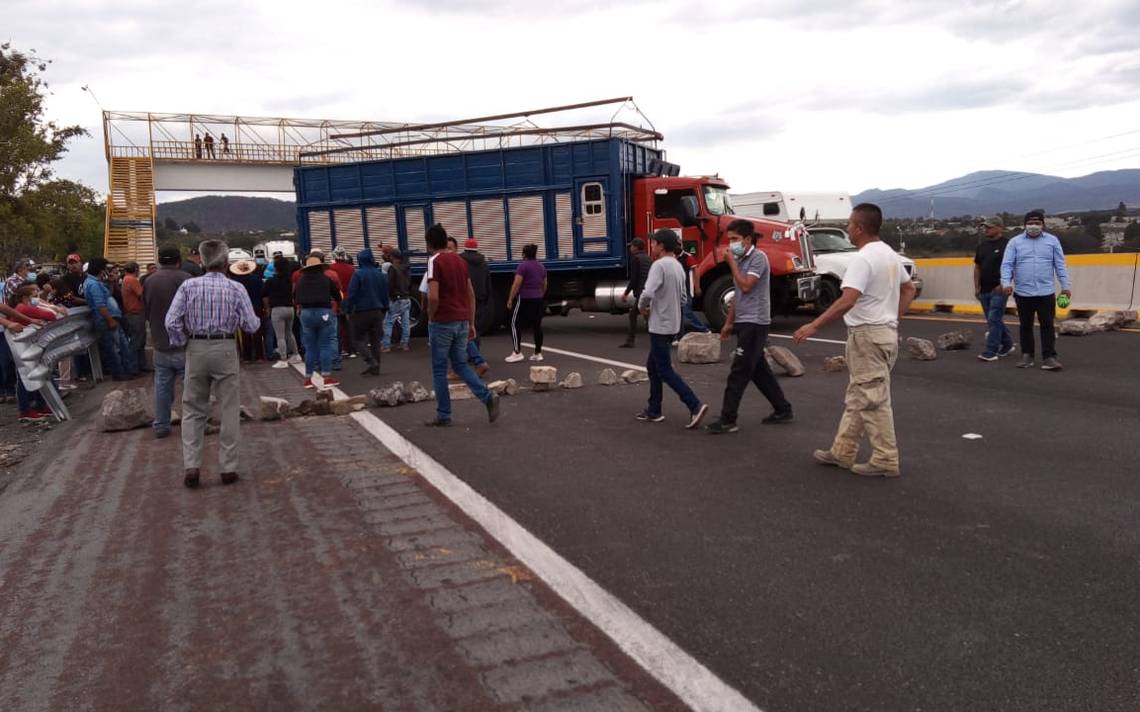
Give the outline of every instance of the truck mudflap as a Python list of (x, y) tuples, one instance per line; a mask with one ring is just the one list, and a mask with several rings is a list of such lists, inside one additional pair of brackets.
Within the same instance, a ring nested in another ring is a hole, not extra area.
[(798, 302), (807, 303), (814, 302), (817, 298), (819, 294), (821, 279), (820, 275), (810, 275), (797, 278), (796, 281)]

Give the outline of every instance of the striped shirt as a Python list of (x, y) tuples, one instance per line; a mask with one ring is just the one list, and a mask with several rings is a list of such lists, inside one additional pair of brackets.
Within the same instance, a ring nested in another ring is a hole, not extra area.
[(249, 296), (244, 287), (219, 272), (212, 271), (199, 278), (186, 280), (178, 288), (165, 319), (165, 325), (172, 347), (184, 346), (190, 336), (202, 336), (232, 334), (239, 330), (252, 333), (260, 329), (260, 321), (253, 309)]

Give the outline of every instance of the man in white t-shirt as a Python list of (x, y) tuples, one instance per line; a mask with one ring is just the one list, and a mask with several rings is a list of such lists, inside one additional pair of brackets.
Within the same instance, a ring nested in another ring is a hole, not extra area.
[[(901, 474), (891, 406), (890, 373), (898, 354), (898, 320), (906, 312), (915, 295), (915, 289), (897, 253), (879, 239), (883, 213), (877, 205), (865, 203), (854, 207), (846, 230), (859, 251), (846, 272), (842, 285), (842, 294), (824, 314), (795, 332), (795, 342), (801, 343), (815, 335), (821, 327), (842, 316), (848, 328), (846, 359), (850, 377), (845, 399), (845, 409), (831, 450), (815, 450), (814, 456), (818, 463), (849, 469), (857, 475), (895, 477)], [(867, 464), (856, 464), (855, 460), (864, 432), (868, 437), (873, 450)]]

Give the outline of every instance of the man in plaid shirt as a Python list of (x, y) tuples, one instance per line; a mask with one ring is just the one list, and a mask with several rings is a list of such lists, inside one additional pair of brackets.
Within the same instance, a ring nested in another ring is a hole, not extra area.
[(212, 385), (221, 413), (219, 463), (223, 485), (237, 482), (240, 416), (239, 359), (234, 340), (236, 331), (255, 332), (260, 326), (260, 320), (254, 311), (246, 290), (239, 284), (226, 277), (229, 247), (224, 241), (209, 240), (201, 243), (198, 250), (206, 273), (200, 278), (187, 280), (178, 287), (165, 320), (165, 325), (172, 347), (187, 345), (183, 393), (182, 435), (186, 488), (196, 488), (199, 484), (201, 455), (210, 403), (209, 399)]

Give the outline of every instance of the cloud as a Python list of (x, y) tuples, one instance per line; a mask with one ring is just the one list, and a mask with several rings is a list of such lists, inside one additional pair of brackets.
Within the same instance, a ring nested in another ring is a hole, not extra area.
[(779, 119), (765, 114), (747, 113), (729, 113), (694, 121), (672, 128), (665, 126), (662, 131), (671, 145), (707, 148), (742, 142), (752, 142), (769, 139), (783, 131), (783, 122)]

